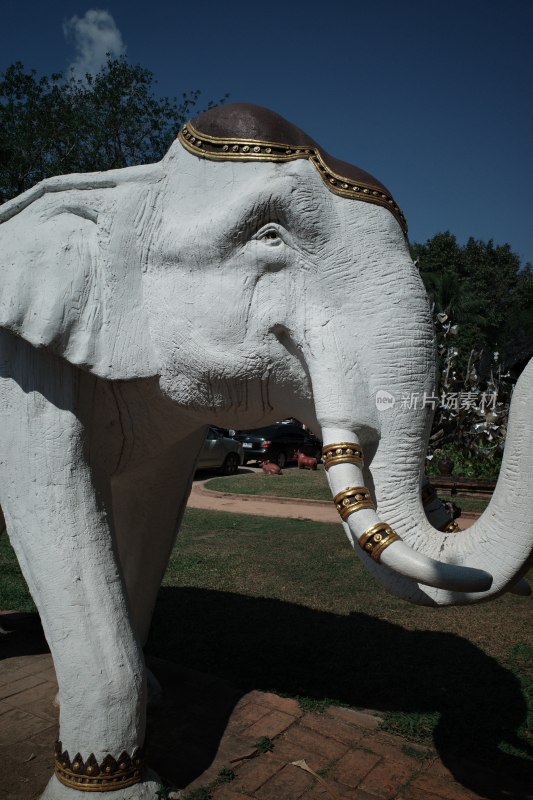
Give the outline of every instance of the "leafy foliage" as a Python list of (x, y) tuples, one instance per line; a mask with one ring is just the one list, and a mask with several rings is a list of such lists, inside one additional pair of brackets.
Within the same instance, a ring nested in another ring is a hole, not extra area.
[(425, 243), (412, 245), (412, 254), (416, 258), (433, 310), (437, 340), (440, 377), (437, 395), (440, 399), (436, 409), (430, 442), (429, 460), (435, 453), (437, 458), (427, 466), (429, 475), (436, 472), (436, 461), (445, 455), (454, 462), (454, 474), (466, 477), (495, 478), (498, 473), (505, 440), (508, 413), (513, 385), (517, 375), (509, 373), (507, 365), (515, 362), (518, 349), (526, 358), (533, 345), (533, 268), (531, 264), (521, 266), (519, 258), (508, 245), (496, 245), (471, 238), (463, 247), (449, 231), (436, 235)]
[(497, 351), (503, 359), (511, 351), (515, 338), (533, 333), (533, 264), (521, 265), (518, 255), (512, 251), (509, 244), (495, 245), (491, 239), (487, 242), (470, 238), (463, 247), (458, 244), (455, 236), (448, 232), (437, 234), (425, 243), (412, 245), (412, 255), (418, 261), (420, 272), (436, 314), (445, 314), (458, 325), (456, 344), (459, 366), (465, 370), (472, 350), (484, 351), (485, 355)]
[(434, 316), (441, 366), (437, 396), (439, 400), (435, 412), (429, 446), (427, 474), (438, 474), (437, 464), (444, 457), (452, 461), (454, 474), (464, 477), (487, 478), (494, 479), (498, 475), (505, 442), (512, 385), (502, 379), (502, 371), (498, 353), (493, 354), (492, 361), (485, 365), (486, 373), (481, 375), (481, 351), (472, 350), (465, 369), (461, 369), (459, 363), (459, 352), (453, 343), (459, 327), (443, 311)]
[[(433, 450), (430, 461), (426, 464), (426, 475), (431, 476), (440, 474), (438, 466), (439, 462), (445, 458), (453, 463), (452, 474), (457, 477), (493, 480), (497, 480), (501, 464), (501, 456), (496, 453), (490, 453), (486, 457), (482, 454), (477, 455), (461, 446), (448, 442), (441, 447)], [(461, 497), (459, 503), (462, 510), (467, 512), (467, 500)]]
[[(200, 90), (185, 92), (180, 99), (156, 96), (156, 82), (151, 71), (138, 65), (131, 65), (122, 57), (111, 60), (95, 75), (87, 74), (84, 80), (65, 80), (60, 73), (39, 77), (35, 70), (26, 71), (22, 63), (11, 64), (0, 76), (0, 203), (10, 199), (46, 177), (74, 172), (100, 171), (156, 161), (162, 157), (175, 137), (178, 129), (189, 117), (199, 101)], [(208, 108), (217, 105), (209, 101)]]

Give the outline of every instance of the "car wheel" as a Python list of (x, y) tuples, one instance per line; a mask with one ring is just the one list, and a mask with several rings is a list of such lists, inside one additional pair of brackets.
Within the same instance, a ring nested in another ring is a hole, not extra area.
[(280, 452), (277, 457), (276, 460), (277, 465), (282, 469), (284, 468), (287, 462), (286, 454), (284, 452)]
[(229, 453), (226, 457), (223, 463), (222, 468), (222, 473), (225, 475), (233, 475), (237, 473), (240, 463), (240, 459), (236, 453)]

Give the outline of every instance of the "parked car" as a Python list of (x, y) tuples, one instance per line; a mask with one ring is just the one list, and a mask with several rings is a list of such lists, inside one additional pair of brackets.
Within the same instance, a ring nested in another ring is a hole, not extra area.
[(288, 462), (297, 460), (296, 451), (300, 451), (307, 455), (312, 456), (320, 460), (322, 448), (321, 442), (317, 437), (295, 424), (291, 423), (275, 423), (267, 427), (251, 430), (240, 430), (235, 433), (235, 439), (242, 443), (244, 460), (244, 464), (251, 461), (256, 461), (260, 462), (268, 460), (277, 464), (283, 468)]
[(243, 447), (239, 441), (226, 435), (224, 430), (211, 426), (208, 430), (205, 441), (196, 465), (196, 469), (218, 469), (225, 475), (232, 475), (237, 473), (239, 467), (243, 462)]

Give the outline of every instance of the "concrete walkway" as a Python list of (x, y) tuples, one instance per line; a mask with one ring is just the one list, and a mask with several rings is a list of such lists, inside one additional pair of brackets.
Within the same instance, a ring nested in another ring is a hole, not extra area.
[[(302, 519), (311, 519), (318, 522), (339, 523), (339, 516), (331, 500), (319, 500), (277, 497), (214, 491), (207, 488), (206, 484), (215, 476), (211, 474), (209, 478), (201, 477), (194, 481), (187, 507), (209, 510), (226, 511), (232, 513), (249, 514), (262, 516), (283, 517)], [(464, 512), (457, 521), (461, 529), (467, 529), (479, 515), (472, 513)], [(247, 466), (246, 470), (253, 472), (261, 472), (260, 468), (253, 469)], [(278, 476), (273, 476), (272, 481), (279, 480)]]
[[(466, 760), (445, 764), (436, 751), (379, 731), (380, 719), (376, 712), (330, 707), (323, 714), (305, 713), (295, 700), (257, 691), (244, 693), (213, 676), (198, 673), (156, 658), (147, 661), (164, 689), (163, 705), (150, 712), (147, 737), (149, 763), (173, 789), (169, 797), (222, 800), (299, 800), (473, 800), (480, 799), (533, 800), (533, 785), (523, 786), (512, 777), (486, 772)], [(53, 666), (37, 615), (0, 612), (0, 627), (14, 632), (0, 636), (0, 800), (37, 800), (51, 774), (53, 745), (57, 735), (58, 711), (53, 701), (58, 688)], [(333, 505), (316, 501), (284, 502), (208, 492), (200, 483), (195, 484), (189, 506), (238, 512), (337, 521)]]
[[(232, 513), (249, 514), (261, 516), (298, 518), (299, 519), (310, 519), (320, 522), (339, 522), (339, 516), (332, 502), (328, 501), (287, 498), (213, 491), (204, 486), (213, 478), (201, 478), (194, 481), (187, 507), (211, 510), (226, 511)], [(281, 480), (277, 476), (273, 476), (272, 480)], [(257, 469), (253, 472), (262, 472)]]

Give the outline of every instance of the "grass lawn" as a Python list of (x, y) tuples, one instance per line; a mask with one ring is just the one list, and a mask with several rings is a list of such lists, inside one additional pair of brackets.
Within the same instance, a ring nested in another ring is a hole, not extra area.
[(0, 536), (0, 609), (5, 610), (11, 610), (25, 612), (31, 612), (36, 611), (35, 605), (30, 595), (26, 584), (23, 578), (15, 555), (10, 545), (4, 528)]
[[(385, 593), (359, 564), (339, 525), (193, 510), (188, 511), (158, 598), (148, 652), (221, 677), (244, 690), (255, 688), (298, 697), (307, 708), (319, 708), (328, 702), (376, 710), (384, 717), (384, 729), (435, 746), (443, 758), (467, 758), (508, 775), (533, 774), (533, 607), (530, 601), (508, 595), (490, 603), (460, 608), (423, 608), (411, 606)], [(0, 542), (0, 573), (3, 578), (0, 608), (31, 608), (12, 552), (4, 537)]]
[(262, 472), (252, 473), (241, 473), (234, 476), (224, 477), (216, 477), (207, 481), (206, 488), (216, 491), (254, 495), (264, 495), (280, 497), (292, 497), (321, 500), (332, 500), (332, 496), (327, 483), (326, 474), (321, 464), (316, 471), (299, 469), (295, 467), (284, 468), (282, 476), (267, 475)]
[[(290, 497), (331, 501), (332, 497), (327, 483), (326, 474), (323, 468), (320, 464), (316, 471), (302, 470), (295, 468), (285, 468), (282, 476), (270, 476), (263, 473), (241, 473), (235, 476), (225, 477), (216, 477), (206, 482), (206, 488), (216, 491), (252, 495), (263, 495), (281, 497)], [(489, 505), (487, 500), (457, 496), (441, 496), (444, 501), (452, 500), (464, 511), (481, 512)]]
[(190, 509), (161, 588), (148, 651), (223, 678), (246, 691), (254, 688), (300, 698), (306, 708), (319, 708), (327, 702), (377, 710), (384, 719), (385, 730), (435, 746), (444, 759), (467, 758), (508, 774), (533, 774), (533, 607), (530, 601), (507, 595), (490, 603), (458, 608), (423, 608), (410, 605), (385, 593), (361, 565), (345, 538), (340, 525), (288, 519), (274, 519)]

